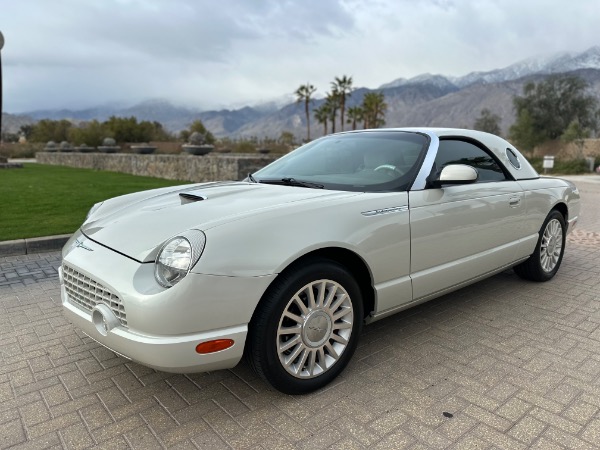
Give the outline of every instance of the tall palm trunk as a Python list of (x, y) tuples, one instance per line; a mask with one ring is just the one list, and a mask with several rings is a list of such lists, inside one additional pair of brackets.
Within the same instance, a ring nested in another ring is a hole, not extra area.
[(340, 125), (341, 131), (344, 131), (345, 121), (345, 108), (346, 98), (350, 96), (353, 89), (352, 86), (353, 81), (352, 78), (345, 75), (341, 77), (335, 77), (333, 82), (331, 83), (332, 89), (332, 94), (337, 98), (337, 104), (340, 110)]
[(310, 124), (309, 107), (309, 103), (310, 99), (311, 98), (307, 97), (305, 99), (305, 111), (307, 127), (307, 141), (310, 141)]
[(331, 118), (331, 127), (332, 133), (335, 133), (335, 111), (334, 109), (334, 113)]
[(307, 128), (307, 141), (310, 141), (310, 125), (309, 104), (312, 100), (312, 94), (317, 90), (314, 86), (309, 83), (304, 84), (306, 85), (300, 85), (294, 94), (295, 94), (297, 99), (297, 103), (304, 102), (305, 106), (305, 112)]

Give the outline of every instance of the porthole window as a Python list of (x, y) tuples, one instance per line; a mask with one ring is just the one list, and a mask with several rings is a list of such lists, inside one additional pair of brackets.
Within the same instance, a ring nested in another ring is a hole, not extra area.
[(519, 159), (515, 152), (509, 148), (507, 148), (506, 151), (506, 157), (507, 155), (509, 161), (514, 168), (519, 169), (521, 168), (521, 164)]

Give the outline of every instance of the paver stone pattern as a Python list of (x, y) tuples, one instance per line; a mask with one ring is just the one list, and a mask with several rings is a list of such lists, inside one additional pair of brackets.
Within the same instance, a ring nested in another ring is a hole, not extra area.
[(556, 278), (546, 283), (525, 282), (509, 271), (420, 306), (365, 327), (358, 350), (346, 371), (326, 389), (306, 396), (286, 396), (269, 388), (243, 363), (233, 369), (201, 374), (180, 375), (158, 372), (119, 357), (74, 328), (63, 316), (56, 267), (60, 265), (60, 252), (0, 258), (0, 448), (72, 448), (275, 449), (368, 448), (395, 449), (450, 448), (507, 449), (598, 448), (600, 438), (600, 184), (580, 183), (583, 215), (575, 233), (570, 236), (563, 264)]

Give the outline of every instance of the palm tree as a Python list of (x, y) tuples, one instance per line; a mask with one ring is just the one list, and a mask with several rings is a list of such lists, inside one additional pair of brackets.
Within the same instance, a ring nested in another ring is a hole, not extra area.
[(358, 121), (359, 122), (364, 121), (364, 111), (362, 107), (360, 106), (353, 106), (348, 109), (348, 116), (347, 123), (351, 123), (352, 125), (352, 130), (356, 130)]
[(310, 123), (309, 108), (309, 104), (312, 100), (311, 95), (317, 90), (314, 86), (309, 83), (299, 86), (295, 93), (297, 99), (297, 103), (304, 102), (307, 128), (307, 141), (310, 141)]
[(314, 110), (314, 115), (316, 120), (321, 124), (323, 124), (324, 128), (323, 135), (327, 135), (327, 128), (328, 122), (330, 115), (329, 106), (326, 101), (318, 108)]
[(388, 106), (385, 102), (383, 92), (371, 92), (364, 95), (362, 106), (365, 117), (364, 128), (377, 128), (385, 124), (384, 116)]
[(327, 93), (326, 99), (326, 103), (328, 108), (329, 116), (330, 122), (331, 120), (332, 133), (335, 133), (335, 121), (337, 114), (337, 110), (339, 109), (340, 105), (339, 93), (335, 91), (330, 92), (332, 93)]
[(353, 89), (352, 84), (353, 82), (352, 77), (348, 77), (344, 74), (341, 78), (335, 77), (333, 82), (331, 83), (332, 87), (332, 92), (337, 94), (339, 102), (340, 116), (341, 131), (345, 130), (344, 129), (344, 119), (346, 100), (348, 96), (349, 98)]

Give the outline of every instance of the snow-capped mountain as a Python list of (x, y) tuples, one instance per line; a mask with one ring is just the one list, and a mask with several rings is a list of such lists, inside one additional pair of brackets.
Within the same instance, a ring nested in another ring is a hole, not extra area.
[(462, 88), (475, 84), (484, 84), (495, 83), (514, 80), (533, 74), (540, 73), (550, 73), (549, 68), (556, 64), (566, 64), (573, 56), (568, 53), (560, 53), (551, 55), (529, 58), (516, 63), (504, 68), (485, 72), (472, 72), (464, 76), (450, 78), (453, 83), (458, 87)]
[(529, 58), (513, 64), (507, 67), (490, 71), (472, 72), (466, 75), (458, 77), (445, 76), (441, 75), (423, 74), (409, 79), (400, 78), (380, 86), (381, 89), (411, 85), (428, 84), (439, 87), (452, 85), (458, 88), (464, 88), (476, 84), (486, 84), (510, 81), (534, 74), (545, 74), (569, 72), (581, 69), (600, 69), (600, 46), (595, 46), (581, 53), (565, 52)]
[[(267, 113), (275, 111), (287, 105), (296, 101), (295, 97), (292, 93), (288, 93), (272, 99), (260, 102), (256, 104), (250, 105), (250, 107), (258, 111)], [(244, 104), (242, 105), (237, 105), (240, 107), (244, 107), (249, 105)], [(231, 108), (235, 108), (235, 104), (229, 107)]]
[(558, 60), (549, 66), (548, 72), (553, 73), (558, 73), (582, 69), (600, 69), (600, 46), (595, 46), (580, 54), (570, 55), (570, 58), (566, 58), (562, 60)]
[(425, 73), (409, 79), (401, 78), (395, 80), (389, 83), (384, 84), (380, 86), (380, 89), (384, 89), (398, 87), (422, 85), (431, 85), (442, 89), (451, 88), (456, 88), (455, 84), (447, 77), (440, 75)]

